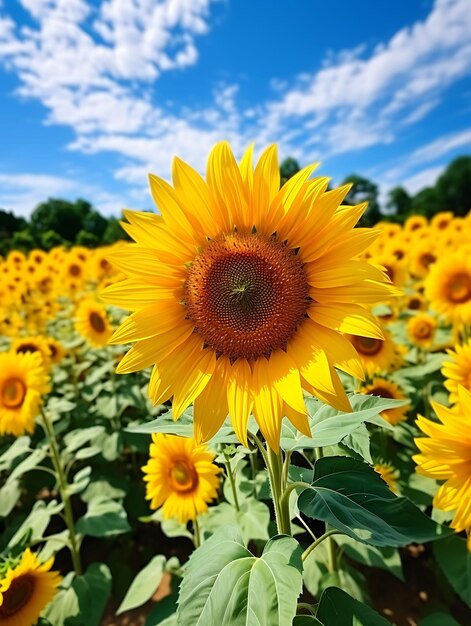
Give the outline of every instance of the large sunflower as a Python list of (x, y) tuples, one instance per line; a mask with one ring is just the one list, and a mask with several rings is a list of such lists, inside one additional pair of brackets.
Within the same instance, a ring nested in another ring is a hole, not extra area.
[(455, 409), (451, 409), (436, 403), (431, 403), (441, 423), (439, 424), (420, 416), (417, 421), (418, 426), (427, 437), (414, 439), (421, 453), (413, 457), (417, 465), (416, 472), (438, 480), (445, 480), (435, 495), (433, 503), (436, 508), (446, 511), (456, 511), (451, 526), (458, 532), (465, 530), (468, 534), (468, 548), (471, 552), (471, 439), (470, 434), (471, 412), (471, 392), (460, 386), (458, 390), (459, 403)]
[(106, 312), (105, 307), (92, 298), (88, 297), (80, 302), (76, 309), (75, 316), (75, 325), (76, 329), (89, 343), (95, 347), (101, 347), (106, 345), (112, 334), (112, 328)]
[(353, 229), (367, 205), (341, 206), (349, 185), (327, 192), (328, 178), (308, 179), (316, 166), (305, 167), (281, 188), (276, 146), (267, 148), (254, 170), (250, 148), (238, 166), (226, 141), (214, 147), (208, 161), (206, 182), (197, 172), (176, 157), (173, 164), (173, 188), (155, 175), (150, 177), (151, 191), (162, 215), (126, 211), (125, 230), (136, 242), (111, 253), (110, 260), (129, 278), (106, 289), (105, 296), (110, 303), (135, 311), (114, 334), (112, 343), (137, 342), (120, 363), (118, 372), (127, 373), (154, 365), (149, 388), (150, 398), (158, 404), (173, 396), (173, 412), (176, 419), (194, 401), (195, 438), (200, 442), (213, 436), (229, 413), (239, 440), (247, 442), (247, 419), (253, 414), (270, 446), (277, 451), (282, 418), (286, 416), (304, 433), (310, 432), (302, 392), (303, 388), (343, 411), (351, 408), (334, 366), (361, 378), (362, 370), (357, 355), (341, 332), (380, 338), (383, 332), (365, 305), (388, 299), (395, 291), (382, 271), (357, 257), (377, 235), (369, 229)]
[(48, 379), (39, 353), (0, 353), (0, 435), (8, 434), (20, 436), (27, 432), (31, 433), (34, 429), (34, 419), (38, 413), (43, 394), (49, 392)]
[(197, 445), (194, 439), (158, 433), (152, 435), (152, 443), (150, 447), (150, 458), (146, 466), (142, 468), (145, 474), (144, 479), (146, 483), (146, 498), (150, 500), (150, 505), (153, 510), (163, 505), (162, 511), (165, 519), (174, 518), (184, 523), (193, 520), (200, 514), (208, 511), (208, 505), (216, 496), (220, 481), (219, 476), (221, 469), (213, 463), (215, 455), (208, 451), (205, 445)]
[(442, 373), (446, 380), (444, 384), (446, 388), (450, 393), (449, 401), (453, 404), (458, 401), (458, 387), (461, 385), (471, 391), (471, 339), (465, 345), (456, 345), (454, 349), (447, 351), (452, 360), (445, 362), (442, 369)]
[(467, 324), (471, 322), (471, 257), (469, 247), (457, 251), (446, 257), (440, 258), (431, 268), (426, 280), (426, 296), (435, 310), (443, 314), (450, 320)]
[(57, 592), (57, 588), (61, 582), (61, 577), (56, 571), (50, 571), (54, 560), (53, 558), (44, 563), (40, 562), (30, 550), (26, 549), (18, 563), (12, 566), (0, 566), (0, 626), (34, 626), (39, 618), (41, 612), (50, 602)]

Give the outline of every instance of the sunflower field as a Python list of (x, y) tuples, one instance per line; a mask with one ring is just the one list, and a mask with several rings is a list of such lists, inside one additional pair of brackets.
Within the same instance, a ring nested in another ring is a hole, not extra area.
[(77, 246), (9, 253), (0, 265), (0, 626), (388, 626), (465, 626), (471, 624), (471, 221), (444, 211), (430, 221), (417, 214), (400, 225), (384, 221), (369, 229), (357, 226), (367, 204), (343, 204), (349, 185), (330, 190), (327, 178), (313, 176), (315, 166), (307, 166), (281, 185), (276, 146), (265, 149), (254, 167), (251, 148), (238, 163), (224, 141), (210, 153), (205, 179), (177, 157), (173, 163), (173, 186), (151, 174), (150, 189), (158, 210), (154, 213), (126, 211), (122, 227), (132, 241), (94, 249)]

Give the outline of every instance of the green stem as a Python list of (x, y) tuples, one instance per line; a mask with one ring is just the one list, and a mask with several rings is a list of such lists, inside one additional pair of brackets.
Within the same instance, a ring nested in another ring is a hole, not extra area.
[(70, 498), (68, 491), (68, 485), (62, 465), (59, 449), (55, 435), (53, 425), (49, 419), (45, 411), (41, 408), (41, 413), (51, 452), (51, 458), (56, 473), (56, 477), (62, 501), (64, 505), (64, 518), (69, 532), (71, 556), (75, 572), (78, 576), (82, 574), (82, 571), (79, 548), (79, 544), (75, 529), (75, 526)]
[(267, 458), (268, 462), (267, 467), (269, 474), (272, 494), (275, 510), (278, 533), (283, 534), (291, 535), (291, 528), (289, 512), (289, 501), (282, 502), (282, 487), (283, 461), (281, 451), (276, 453), (267, 445)]
[(297, 604), (297, 610), (303, 610), (303, 609), (309, 613), (311, 615), (315, 616), (315, 610), (313, 606), (307, 603), (301, 602)]
[(196, 517), (193, 521), (193, 528), (194, 532), (193, 536), (193, 540), (195, 547), (196, 548), (200, 547), (201, 543), (201, 534), (200, 529), (197, 518)]
[(286, 486), (281, 496), (280, 500), (281, 506), (289, 506), (289, 498), (292, 491), (296, 489), (304, 489), (312, 487), (309, 483), (299, 481), (290, 484)]
[(225, 466), (227, 471), (227, 473), (231, 486), (234, 502), (235, 509), (239, 512), (240, 508), (237, 493), (236, 483), (234, 473), (233, 473), (230, 460), (226, 453), (223, 454), (226, 460)]
[(343, 534), (342, 532), (335, 529), (332, 529), (327, 531), (315, 541), (303, 552), (302, 557), (303, 562), (307, 558), (316, 547), (326, 539), (327, 539), (334, 535), (339, 534)]

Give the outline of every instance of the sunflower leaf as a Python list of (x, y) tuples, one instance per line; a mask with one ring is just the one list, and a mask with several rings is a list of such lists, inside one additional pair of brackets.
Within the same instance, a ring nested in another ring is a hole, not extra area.
[(316, 617), (322, 626), (391, 626), (388, 621), (369, 607), (356, 600), (340, 589), (336, 587), (329, 587), (322, 594), (316, 613)]
[(284, 626), (292, 623), (296, 612), (296, 601), (302, 589), (302, 577), (301, 548), (294, 538), (286, 536), (276, 536), (267, 543), (260, 558), (255, 557), (244, 545), (238, 528), (229, 526), (219, 530), (190, 556), (180, 591), (177, 624), (182, 625), (204, 626), (211, 624), (232, 625)]
[(438, 542), (434, 546), (434, 553), (440, 568), (451, 585), (456, 592), (467, 605), (471, 607), (471, 554), (467, 548), (465, 539), (454, 535)]
[(402, 546), (412, 542), (425, 542), (438, 539), (452, 533), (448, 528), (438, 525), (425, 515), (407, 498), (395, 496), (373, 468), (362, 462), (348, 457), (324, 457), (315, 462), (313, 485), (301, 493), (298, 500), (299, 509), (310, 517), (324, 521), (349, 536), (368, 545), (383, 546)]

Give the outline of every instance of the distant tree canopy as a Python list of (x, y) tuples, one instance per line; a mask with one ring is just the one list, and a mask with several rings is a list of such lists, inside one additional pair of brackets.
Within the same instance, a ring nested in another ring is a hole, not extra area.
[(51, 198), (39, 204), (33, 211), (29, 221), (16, 217), (12, 213), (0, 209), (0, 254), (5, 255), (11, 249), (19, 249), (25, 251), (38, 247), (48, 250), (57, 245), (69, 246), (75, 244), (90, 247), (112, 243), (118, 240), (127, 238), (118, 221), (115, 217), (106, 218), (96, 211), (90, 202), (83, 199), (78, 199), (74, 202), (56, 198)]
[[(35, 247), (39, 247), (48, 250), (57, 245), (69, 246), (75, 244), (90, 247), (110, 244), (127, 237), (116, 217), (105, 218), (86, 200), (78, 199), (74, 202), (56, 198), (51, 198), (35, 207), (29, 221), (6, 210), (0, 209), (0, 255), (6, 255), (12, 248), (27, 251)], [(412, 197), (402, 186), (390, 189), (383, 212), (380, 207), (378, 186), (372, 181), (360, 175), (353, 173), (345, 178), (343, 184), (352, 182), (353, 186), (343, 201), (348, 204), (356, 204), (367, 201), (369, 207), (359, 223), (363, 226), (371, 226), (381, 220), (387, 220), (402, 223), (411, 214), (418, 213), (430, 218), (440, 211), (451, 211), (458, 216), (464, 216), (471, 208), (471, 156), (462, 156), (453, 160), (433, 186), (421, 190)], [(302, 169), (295, 158), (286, 158), (280, 165), (281, 185)]]
[[(420, 214), (430, 218), (442, 211), (451, 211), (458, 216), (465, 216), (471, 208), (471, 156), (462, 156), (453, 160), (433, 186), (422, 189), (416, 194), (412, 196), (402, 187), (396, 187), (390, 190), (383, 211), (379, 201), (379, 193), (378, 186), (372, 181), (360, 175), (353, 173), (345, 178), (342, 184), (352, 183), (353, 187), (346, 196), (344, 203), (352, 205), (367, 201), (369, 206), (360, 221), (361, 226), (371, 226), (381, 220), (392, 221), (402, 223), (410, 214)], [(294, 159), (288, 158), (280, 165), (280, 172), (282, 184), (301, 168)]]

